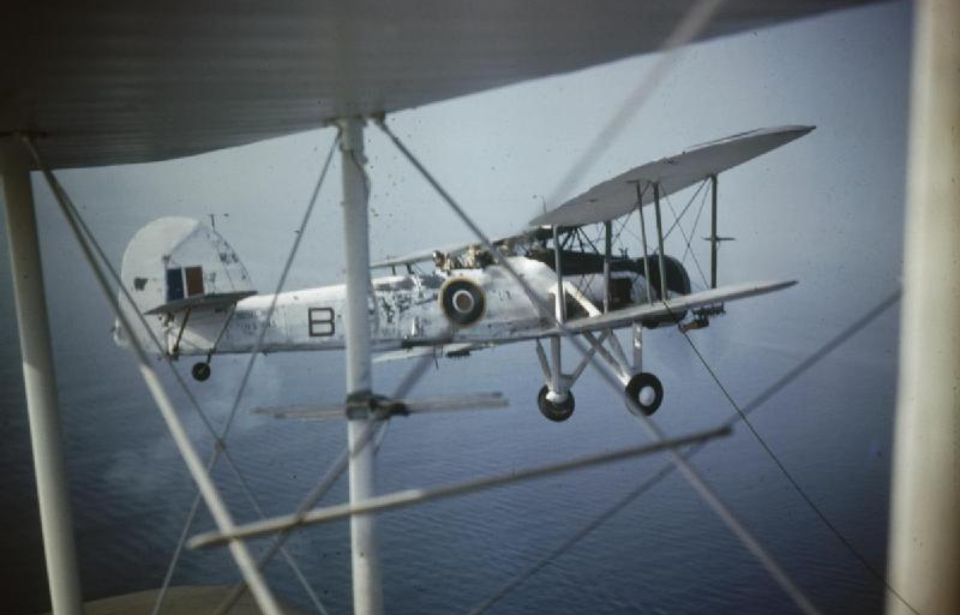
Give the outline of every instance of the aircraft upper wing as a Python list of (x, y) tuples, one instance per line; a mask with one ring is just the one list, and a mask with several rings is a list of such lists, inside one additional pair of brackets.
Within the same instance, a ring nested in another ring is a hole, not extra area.
[[(26, 131), (42, 134), (41, 150), (53, 168), (133, 163), (182, 157), (325, 126), (333, 118), (396, 111), (539, 77), (568, 72), (656, 50), (697, 0), (486, 0), (478, 3), (465, 0), (278, 0), (267, 3), (227, 3), (205, 0), (71, 2), (67, 0), (8, 0), (0, 24), (0, 135)], [(860, 0), (729, 0), (720, 4), (700, 38), (716, 37), (867, 2)]]
[(677, 155), (642, 165), (595, 186), (567, 202), (531, 221), (531, 226), (577, 226), (601, 222), (627, 215), (637, 208), (637, 186), (642, 192), (641, 204), (646, 205), (654, 201), (653, 183), (660, 183), (660, 197), (679, 191), (707, 178), (712, 174), (717, 174), (786, 144), (812, 131), (814, 126), (783, 126), (746, 132), (696, 146)]
[(636, 306), (607, 313), (599, 316), (578, 318), (567, 322), (565, 326), (574, 333), (579, 333), (623, 327), (645, 319), (665, 317), (673, 314), (678, 315), (688, 310), (703, 306), (716, 304), (778, 291), (794, 285), (797, 281), (785, 281), (781, 282), (755, 282), (728, 286), (671, 298), (666, 301)]
[(371, 263), (370, 268), (375, 269), (403, 266), (432, 260), (434, 253), (438, 252), (447, 253), (454, 251), (459, 252), (468, 248), (470, 244), (456, 244), (439, 248), (422, 250), (395, 257), (387, 257), (381, 260)]
[[(432, 260), (434, 254), (438, 252), (448, 256), (457, 256), (464, 253), (474, 246), (479, 247), (483, 245), (478, 242), (474, 242), (449, 245), (445, 247), (419, 251), (396, 257), (389, 257), (372, 263), (370, 267), (375, 269), (402, 266)], [(530, 230), (509, 236), (490, 240), (496, 246), (516, 243), (521, 244), (552, 237), (552, 232), (541, 229), (530, 229)]]

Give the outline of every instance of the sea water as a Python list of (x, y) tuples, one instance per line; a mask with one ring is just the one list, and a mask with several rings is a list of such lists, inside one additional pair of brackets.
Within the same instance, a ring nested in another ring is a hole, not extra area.
[[(53, 325), (66, 455), (84, 596), (89, 599), (159, 587), (196, 492), (127, 351), (113, 347), (106, 322), (99, 331), (56, 320)], [(676, 471), (630, 503), (490, 607), (490, 613), (795, 613), (788, 597)], [(378, 524), (385, 604), (392, 613), (463, 613), (480, 604), (670, 463), (666, 455), (657, 455), (380, 514)], [(534, 404), (542, 379), (531, 342), (437, 362), (410, 396), (418, 397), (500, 390), (510, 401), (510, 408), (395, 419), (377, 455), (378, 492), (453, 483), (650, 442), (645, 430), (590, 368), (574, 387), (577, 409), (570, 421), (556, 425), (541, 417)], [(752, 424), (811, 500), (877, 572), (885, 566), (891, 426), (895, 390), (897, 309), (890, 310), (751, 414)], [(881, 610), (883, 586), (821, 521), (741, 423), (731, 436), (711, 443), (693, 459), (694, 467), (825, 613), (866, 613)], [(260, 356), (228, 440), (231, 454), (268, 516), (291, 512), (345, 447), (345, 426), (341, 421), (302, 423), (249, 414), (252, 407), (342, 400), (344, 377), (341, 352)], [(12, 305), (4, 299), (0, 375), (3, 426), (2, 555), (5, 613), (32, 613), (48, 607)], [(753, 325), (766, 311), (760, 301), (689, 335), (732, 398), (741, 407), (843, 329), (843, 321), (804, 330)], [(668, 435), (681, 435), (718, 426), (735, 412), (681, 334), (674, 328), (645, 333), (644, 368), (661, 376), (667, 397), (654, 419)], [(331, 613), (351, 611), (349, 525), (343, 521), (297, 531), (286, 545)], [(200, 385), (188, 379), (189, 360), (177, 364), (214, 424), (223, 425), (247, 357), (215, 357), (212, 380)], [(228, 584), (237, 581), (237, 570), (225, 550), (186, 551), (177, 566), (174, 584)], [(286, 565), (277, 557), (266, 570), (270, 585), (284, 601), (309, 609), (311, 604)], [(250, 521), (257, 517), (222, 461), (213, 473), (237, 521)], [(157, 363), (203, 456), (210, 454), (210, 438), (161, 363)], [(375, 389), (389, 394), (413, 363), (399, 362), (376, 366)], [(348, 497), (342, 479), (322, 503), (338, 503)], [(205, 510), (195, 519), (191, 535), (214, 527)], [(571, 369), (577, 353), (568, 346), (565, 358)]]

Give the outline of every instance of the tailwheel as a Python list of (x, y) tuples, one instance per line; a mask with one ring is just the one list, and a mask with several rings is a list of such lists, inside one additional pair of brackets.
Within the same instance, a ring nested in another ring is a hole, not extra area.
[(625, 388), (625, 393), (628, 399), (635, 401), (646, 416), (654, 414), (660, 406), (664, 396), (663, 387), (659, 379), (651, 373), (641, 372), (630, 379)]
[(548, 419), (555, 422), (562, 422), (568, 419), (572, 415), (575, 405), (575, 401), (572, 391), (567, 391), (566, 398), (561, 401), (555, 401), (550, 399), (550, 391), (548, 386), (544, 385), (540, 390), (538, 396), (537, 401), (540, 412)]
[(191, 373), (194, 379), (199, 382), (204, 382), (209, 379), (211, 372), (211, 368), (208, 362), (199, 362), (194, 364), (191, 370)]

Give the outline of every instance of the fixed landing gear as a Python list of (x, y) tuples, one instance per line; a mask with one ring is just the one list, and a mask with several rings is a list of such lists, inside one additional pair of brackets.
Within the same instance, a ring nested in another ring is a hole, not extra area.
[[(662, 403), (664, 394), (663, 387), (659, 379), (651, 373), (641, 372), (631, 377), (625, 388), (625, 395), (639, 406), (644, 415), (649, 416), (655, 413)], [(629, 410), (634, 411), (633, 406), (628, 406)]]
[(198, 362), (193, 365), (191, 371), (192, 377), (199, 382), (204, 382), (209, 379), (211, 372), (211, 368), (209, 362)]
[(539, 391), (537, 401), (540, 412), (548, 419), (555, 422), (563, 422), (570, 418), (574, 411), (575, 405), (575, 400), (572, 391), (567, 391), (564, 399), (560, 400), (556, 399), (559, 395), (551, 392), (548, 386), (544, 385)]

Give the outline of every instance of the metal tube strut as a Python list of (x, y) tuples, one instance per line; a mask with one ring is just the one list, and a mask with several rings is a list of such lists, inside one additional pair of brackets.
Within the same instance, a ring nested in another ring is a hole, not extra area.
[[(233, 520), (209, 475), (206, 471), (177, 413), (162, 384), (152, 367), (146, 352), (136, 335), (131, 335), (130, 344), (145, 384), (154, 400), (183, 459), (207, 505), (212, 518), (220, 531), (231, 531), (234, 526)], [(78, 220), (71, 211), (67, 196), (49, 168), (44, 164), (30, 139), (24, 139), (24, 143), (43, 173), (46, 180), (91, 269), (104, 296), (125, 331), (134, 331), (130, 318), (121, 308), (119, 300), (115, 295)], [(238, 541), (230, 541), (229, 548), (236, 564), (244, 576), (257, 603), (264, 615), (280, 615), (281, 611), (255, 564), (246, 545)]]
[(642, 192), (638, 182), (636, 185), (638, 213), (641, 227), (641, 239), (643, 254), (643, 262), (645, 285), (646, 300), (648, 303), (652, 302), (650, 290), (650, 272), (648, 258), (648, 247), (646, 239), (645, 217), (643, 211)]
[[(557, 282), (557, 290), (555, 294), (555, 317), (560, 324), (566, 321), (566, 312), (565, 291), (563, 286), (562, 257), (558, 234), (558, 227), (554, 226), (552, 230), (555, 255), (555, 270)], [(566, 397), (566, 389), (562, 373), (562, 361), (561, 334), (551, 338), (552, 369), (552, 379), (550, 391), (557, 397), (556, 401), (564, 401)]]
[[(348, 401), (361, 399), (372, 393), (371, 341), (368, 306), (371, 281), (369, 268), (368, 195), (364, 166), (363, 120), (359, 118), (341, 120), (341, 155), (346, 273), (346, 311), (344, 315), (346, 346), (346, 386)], [(353, 594), (355, 615), (381, 615), (383, 611), (381, 574), (375, 529), (375, 518), (369, 514), (351, 517), (351, 530)], [(348, 420), (349, 472), (350, 502), (356, 504), (375, 496), (375, 457), (373, 447), (363, 446), (361, 441), (371, 417), (358, 417)]]
[(237, 528), (228, 534), (213, 532), (195, 535), (190, 542), (190, 547), (197, 549), (216, 547), (231, 539), (248, 539), (304, 526), (321, 524), (374, 511), (393, 510), (424, 502), (437, 500), (572, 471), (645, 456), (654, 453), (700, 443), (731, 434), (729, 426), (717, 428), (671, 439), (662, 438), (656, 442), (641, 446), (619, 449), (558, 463), (517, 470), (456, 484), (436, 487), (403, 490), (379, 496), (359, 504), (340, 504), (311, 510), (303, 516), (284, 515), (253, 522)]
[(886, 613), (960, 613), (960, 515), (960, 479), (957, 475), (960, 445), (960, 274), (956, 265), (960, 258), (960, 184), (956, 181), (960, 160), (960, 135), (956, 134), (960, 110), (960, 38), (956, 33), (960, 17), (960, 4), (954, 0), (922, 0), (914, 3), (915, 19), (904, 255), (904, 288), (901, 327), (900, 363), (891, 500), (889, 583), (899, 595), (887, 594)]
[(660, 298), (662, 302), (667, 300), (667, 293), (665, 267), (664, 242), (662, 228), (662, 217), (660, 203), (660, 187), (659, 183), (654, 183), (654, 200), (658, 242), (658, 258), (660, 282)]
[(612, 222), (608, 220), (604, 224), (605, 236), (604, 251), (603, 274), (603, 313), (609, 312), (611, 296), (610, 292), (611, 270), (612, 242)]
[(718, 236), (717, 232), (718, 220), (718, 195), (717, 191), (718, 183), (716, 174), (710, 174), (711, 190), (711, 209), (712, 213), (711, 222), (711, 235), (710, 239), (711, 245), (711, 288), (717, 288), (718, 253)]
[(64, 462), (57, 392), (31, 182), (29, 168), (20, 143), (0, 143), (0, 168), (4, 189), (7, 230), (22, 361), (22, 366), (46, 565), (52, 610), (55, 615), (82, 615), (82, 601), (72, 524), (71, 509)]

